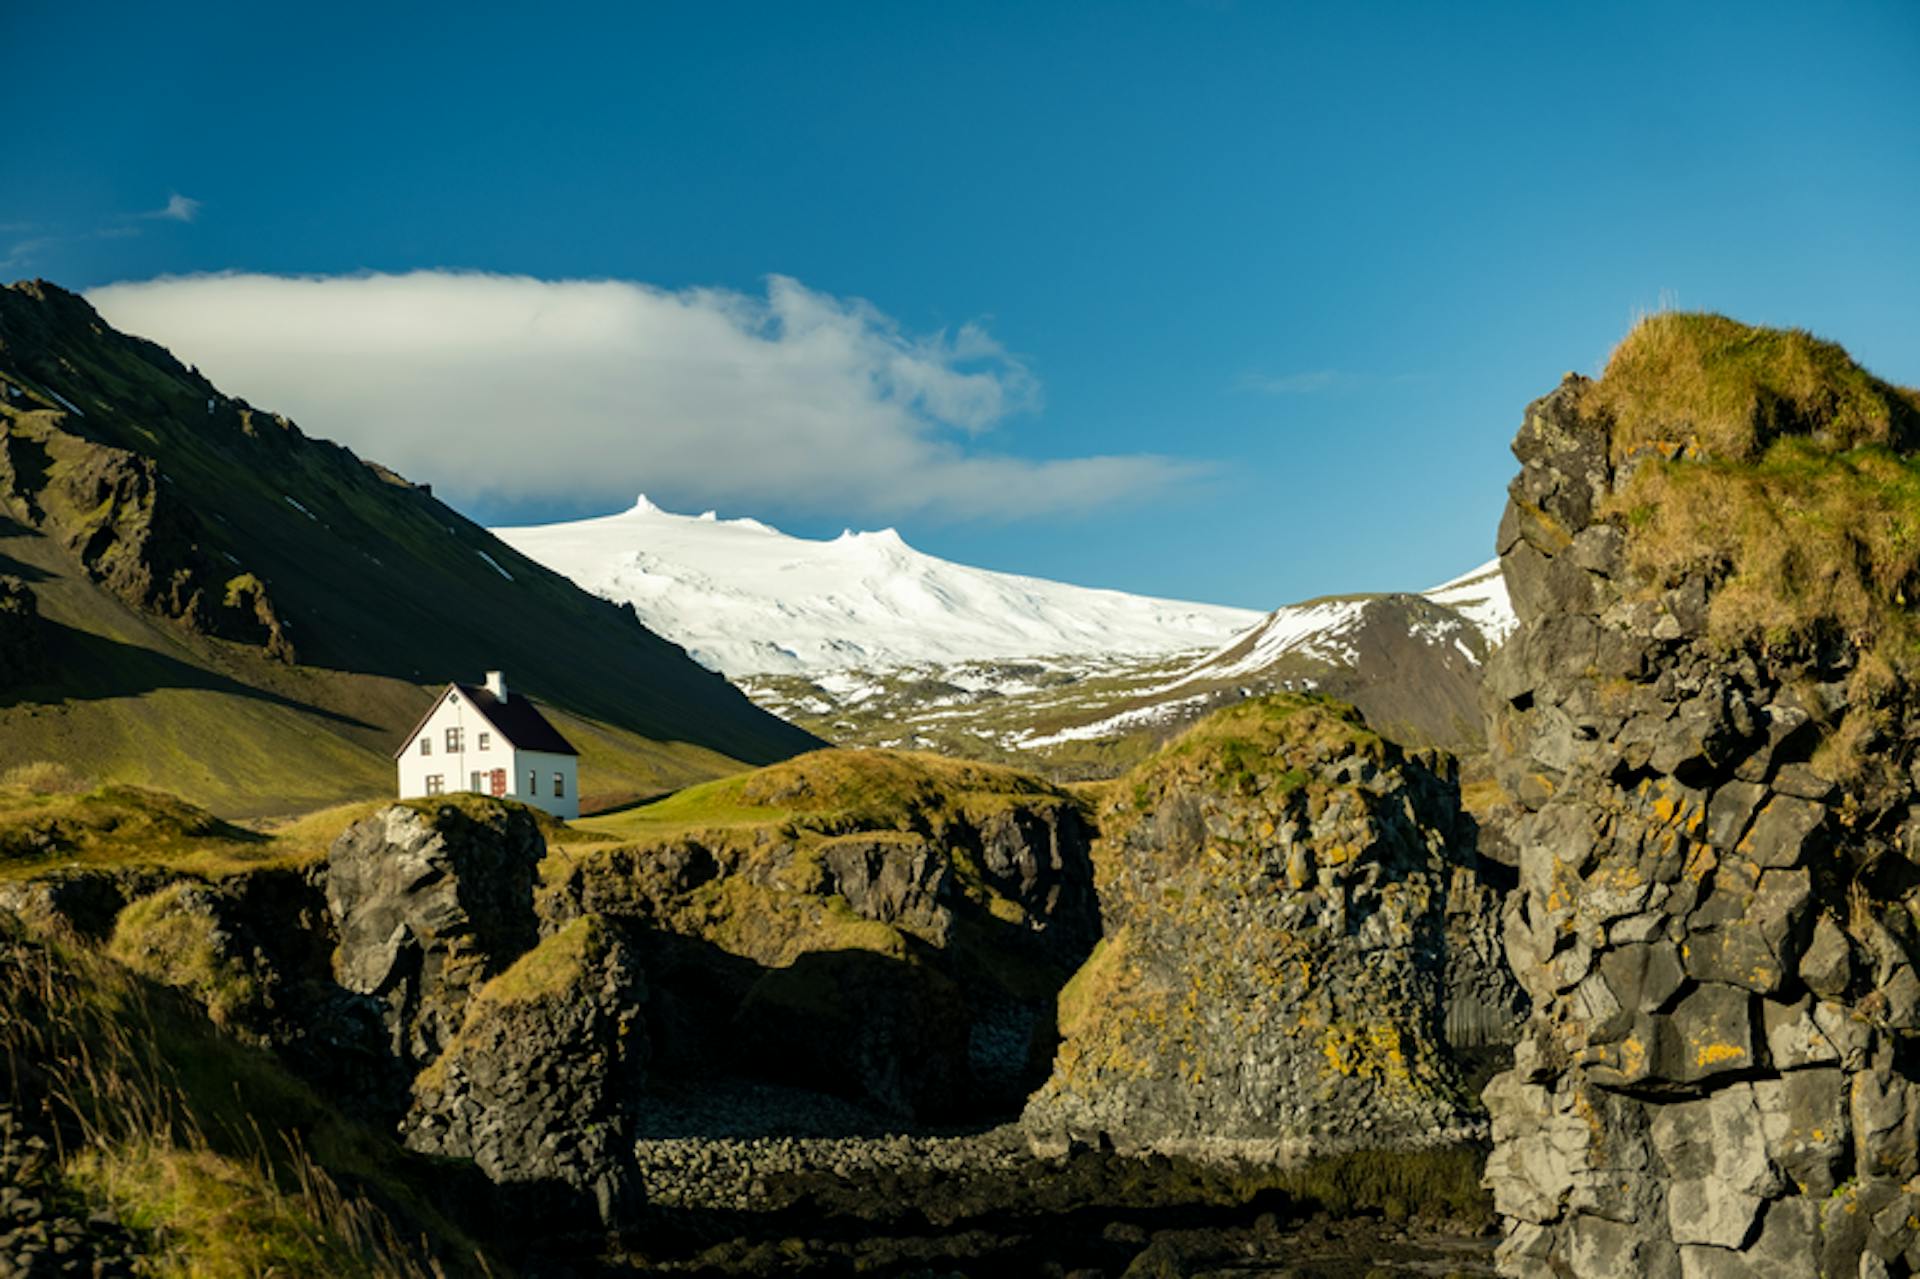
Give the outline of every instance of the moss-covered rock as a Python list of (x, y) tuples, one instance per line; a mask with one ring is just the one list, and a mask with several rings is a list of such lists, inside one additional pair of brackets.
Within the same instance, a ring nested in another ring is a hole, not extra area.
[(1498, 546), (1521, 626), (1488, 666), (1490, 745), (1503, 786), (1525, 811), (1510, 827), (1520, 881), (1506, 914), (1505, 950), (1534, 1007), (1513, 1068), (1487, 1088), (1496, 1139), (1487, 1177), (1506, 1225), (1502, 1273), (1902, 1275), (1914, 1265), (1920, 1080), (1912, 1049), (1920, 1030), (1920, 898), (1912, 861), (1920, 843), (1920, 712), (1910, 603), (1920, 585), (1920, 421), (1914, 394), (1875, 379), (1832, 344), (1710, 316), (1655, 316), (1628, 336), (1597, 383), (1573, 376), (1527, 409)]
[(504, 1192), (503, 1207), (539, 1220), (547, 1231), (618, 1226), (638, 1204), (632, 1171), (631, 1114), (644, 1080), (648, 1049), (642, 1010), (646, 989), (631, 947), (617, 927), (596, 916), (584, 916), (564, 926), (473, 993), (461, 1028), (440, 1057), (414, 1080), (412, 1106), (401, 1129), (408, 1147), (424, 1153), (469, 1158)]
[[(1366, 1148), (1438, 1146), (1474, 1137), (1482, 1124), (1445, 1037), (1449, 991), (1511, 990), (1495, 963), (1482, 979), (1469, 971), (1491, 948), (1495, 898), (1477, 879), (1450, 758), (1408, 755), (1370, 731), (1350, 706), (1282, 693), (1214, 714), (1120, 782), (1100, 812), (1095, 864), (1106, 935), (1058, 999), (1062, 1044), (1050, 1080), (1026, 1107), (1025, 1123), (1041, 1149), (1098, 1143), (1129, 1151), (1284, 1164)], [(1488, 944), (1449, 959), (1466, 934), (1479, 934)], [(1461, 923), (1450, 932), (1450, 902)]]
[(1052, 997), (1091, 947), (1098, 926), (1080, 801), (1041, 780), (1012, 770), (897, 752), (829, 751), (709, 785), (619, 821), (629, 844), (569, 850), (555, 861), (544, 909), (552, 922), (595, 913), (646, 924), (653, 1035), (667, 1075), (735, 1071), (847, 1095), (899, 1116), (946, 1117), (1010, 1109), (1043, 1077), (1053, 1046)]

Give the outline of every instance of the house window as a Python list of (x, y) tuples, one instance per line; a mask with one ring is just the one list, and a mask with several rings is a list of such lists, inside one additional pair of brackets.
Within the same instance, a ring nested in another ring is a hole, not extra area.
[(491, 733), (483, 731), (478, 734), (477, 749), (484, 752), (490, 749)]
[(449, 754), (459, 754), (462, 749), (462, 729), (458, 727), (450, 727), (445, 730), (446, 744), (446, 749)]
[(430, 756), (432, 752), (430, 737), (423, 737), (419, 741), (419, 753), (423, 756)]
[(445, 780), (443, 774), (430, 774), (425, 777), (425, 793), (430, 796), (436, 796), (444, 794), (445, 788)]
[(529, 775), (529, 779), (526, 794), (530, 797), (536, 796), (538, 792), (537, 771), (530, 770)]
[(483, 789), (482, 778), (482, 772), (478, 770), (470, 772), (470, 781), (469, 790), (474, 793), (481, 793)]
[(557, 772), (553, 774), (553, 796), (556, 798), (564, 797), (564, 774)]

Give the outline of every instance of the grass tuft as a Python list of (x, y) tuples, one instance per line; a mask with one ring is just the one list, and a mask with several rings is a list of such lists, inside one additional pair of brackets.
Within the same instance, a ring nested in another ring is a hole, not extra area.
[(0, 791), (18, 791), (37, 796), (73, 794), (90, 789), (89, 783), (63, 763), (46, 760), (32, 760), (13, 766), (0, 773)]
[(612, 935), (600, 916), (586, 915), (569, 922), (480, 988), (474, 999), (497, 1004), (515, 1004), (562, 997), (578, 983), (580, 976), (606, 955), (612, 943)]
[(1843, 348), (1802, 331), (1753, 327), (1716, 314), (1665, 312), (1642, 319), (1612, 353), (1603, 377), (1586, 388), (1585, 408), (1612, 418), (1614, 456), (1622, 459), (1646, 448), (1686, 448), (1692, 455), (1735, 463), (1755, 461), (1777, 440), (1790, 436), (1808, 436), (1822, 451), (1843, 451), (1870, 445), (1905, 450), (1920, 442), (1920, 394), (1882, 382), (1855, 363)]

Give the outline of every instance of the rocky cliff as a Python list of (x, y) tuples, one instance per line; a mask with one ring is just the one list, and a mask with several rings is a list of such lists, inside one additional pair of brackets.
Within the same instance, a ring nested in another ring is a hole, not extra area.
[(1217, 713), (1118, 784), (1099, 815), (1095, 863), (1104, 927), (1102, 944), (1059, 998), (1062, 1044), (1049, 1082), (1027, 1104), (1024, 1122), (1042, 1150), (1084, 1145), (1272, 1165), (1364, 1149), (1439, 1146), (1470, 1139), (1485, 1130), (1446, 1034), (1449, 1021), (1472, 1044), (1510, 1037), (1518, 1021), (1518, 994), (1494, 953), (1494, 889), (1482, 882), (1447, 757), (1404, 754), (1342, 705), (1283, 693)]
[(588, 915), (568, 924), (475, 992), (456, 1037), (412, 1085), (414, 1099), (401, 1131), (408, 1147), (424, 1153), (471, 1159), (487, 1177), (510, 1193), (513, 1210), (541, 1222), (551, 1236), (573, 1229), (618, 1228), (629, 1222), (641, 1199), (633, 1171), (632, 1115), (645, 1079), (648, 1046), (642, 1014), (647, 989), (630, 945), (616, 927)]
[(530, 809), (461, 795), (445, 801), (394, 805), (346, 830), (330, 851), (325, 879), (327, 903), (340, 941), (334, 955), (335, 976), (344, 989), (374, 998), (382, 1007), (394, 1058), (411, 1072), (432, 1063), (461, 1026), (473, 991), (537, 944), (538, 931), (533, 909), (534, 883), (546, 846)]
[(1890, 1276), (1920, 1265), (1920, 985), (1912, 961), (1920, 951), (1920, 792), (1911, 601), (1920, 589), (1920, 399), (1873, 379), (1832, 345), (1708, 316), (1660, 315), (1634, 330), (1596, 383), (1574, 376), (1529, 408), (1513, 448), (1519, 462), (1498, 546), (1521, 625), (1488, 669), (1492, 746), (1504, 783), (1526, 811), (1513, 828), (1521, 880), (1504, 916), (1505, 949), (1534, 1006), (1513, 1067), (1486, 1090), (1496, 1141), (1487, 1174), (1506, 1227), (1502, 1272), (1514, 1276)]
[(737, 1074), (841, 1095), (895, 1116), (923, 1120), (1005, 1112), (1043, 1077), (1053, 1048), (1052, 999), (1095, 941), (1098, 925), (1082, 807), (1064, 791), (1012, 770), (901, 753), (832, 751), (815, 753), (678, 797), (634, 825), (630, 843), (579, 850), (542, 905), (550, 928), (588, 914), (638, 927), (650, 988), (648, 1022), (664, 1075), (684, 1079)]

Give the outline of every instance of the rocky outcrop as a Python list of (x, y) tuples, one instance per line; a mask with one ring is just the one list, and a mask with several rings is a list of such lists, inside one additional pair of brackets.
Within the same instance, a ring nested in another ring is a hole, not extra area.
[(0, 505), (34, 529), (54, 536), (72, 553), (88, 577), (134, 607), (182, 623), (196, 631), (262, 647), (279, 660), (292, 663), (296, 656), (288, 631), (264, 585), (254, 575), (221, 569), (208, 545), (211, 539), (195, 513), (172, 492), (154, 459), (92, 439), (74, 428), (73, 415), (54, 412), (12, 413), (0, 414)]
[(581, 855), (543, 905), (550, 927), (588, 913), (647, 926), (639, 945), (650, 988), (649, 1022), (663, 1077), (707, 1077), (718, 1071), (838, 1094), (899, 1117), (942, 1119), (1006, 1112), (1042, 1080), (1053, 1049), (1052, 999), (1098, 934), (1086, 827), (1076, 800), (1044, 783), (1012, 771), (884, 752), (820, 752), (733, 782), (725, 802), (790, 816), (757, 824), (699, 825), (630, 846)]
[(532, 890), (546, 846), (531, 812), (518, 805), (464, 796), (455, 799), (395, 804), (349, 828), (334, 844), (327, 859), (326, 898), (338, 936), (333, 972), (342, 988), (378, 999), (394, 1056), (412, 1073), (432, 1062), (461, 1028), (472, 992), (534, 946), (539, 937)]
[[(1920, 1265), (1920, 978), (1916, 978), (1920, 781), (1913, 754), (1920, 727), (1896, 627), (1915, 582), (1881, 558), (1873, 529), (1846, 522), (1873, 511), (1875, 489), (1854, 486), (1886, 453), (1842, 454), (1866, 429), (1878, 449), (1913, 447), (1896, 396), (1874, 422), (1846, 397), (1875, 385), (1840, 355), (1800, 336), (1746, 330), (1721, 341), (1717, 317), (1664, 317), (1617, 354), (1603, 386), (1573, 376), (1527, 410), (1498, 546), (1521, 625), (1488, 669), (1492, 747), (1506, 787), (1526, 810), (1511, 828), (1521, 879), (1504, 916), (1505, 950), (1533, 1005), (1513, 1066), (1486, 1089), (1495, 1144), (1486, 1175), (1505, 1223), (1504, 1275), (1653, 1278), (1907, 1275)], [(1797, 350), (1793, 393), (1731, 362)], [(1833, 395), (1804, 385), (1825, 368), (1838, 377)], [(1838, 555), (1816, 541), (1838, 526)], [(1690, 351), (1691, 325), (1714, 343)], [(1751, 419), (1709, 420), (1730, 405)]]
[(44, 624), (39, 615), (37, 598), (29, 587), (17, 577), (0, 576), (0, 690), (25, 683), (41, 672), (47, 657)]
[[(25, 879), (0, 883), (0, 910), (9, 911), (36, 931), (67, 930), (89, 941), (102, 941), (111, 936), (119, 913), (132, 901), (156, 893), (182, 876), (159, 868), (129, 868), (60, 868)], [(59, 844), (49, 831), (29, 831), (29, 837), (47, 851), (59, 851)], [(5, 851), (19, 855), (12, 847)]]
[(1211, 717), (1121, 782), (1102, 811), (1095, 860), (1105, 933), (1099, 948), (1060, 997), (1061, 1046), (1050, 1081), (1027, 1104), (1023, 1122), (1042, 1151), (1085, 1144), (1206, 1159), (1285, 1164), (1362, 1149), (1444, 1145), (1485, 1130), (1444, 1036), (1455, 989), (1476, 1042), (1509, 1035), (1517, 1022), (1515, 989), (1494, 956), (1493, 890), (1481, 883), (1459, 811), (1456, 775), (1447, 756), (1410, 756), (1368, 730), (1356, 711), (1338, 704), (1285, 693), (1244, 703)]
[(646, 1075), (647, 1041), (642, 1011), (646, 988), (632, 948), (615, 927), (596, 916), (584, 916), (563, 927), (474, 994), (461, 1029), (438, 1059), (415, 1080), (413, 1104), (401, 1129), (407, 1146), (425, 1153), (471, 1159), (491, 1181), (511, 1192), (511, 1211), (542, 1221), (548, 1228), (618, 1226), (638, 1206), (630, 1117)]

